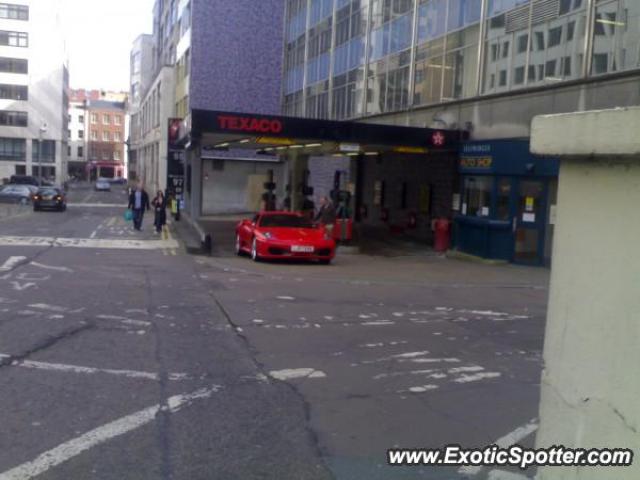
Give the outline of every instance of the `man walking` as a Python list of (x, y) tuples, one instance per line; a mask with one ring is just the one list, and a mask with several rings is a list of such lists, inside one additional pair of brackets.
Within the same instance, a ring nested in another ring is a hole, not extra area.
[(140, 231), (141, 229), (145, 210), (150, 210), (150, 206), (148, 194), (146, 192), (143, 188), (141, 183), (138, 183), (134, 192), (130, 194), (128, 208), (133, 211), (134, 230)]

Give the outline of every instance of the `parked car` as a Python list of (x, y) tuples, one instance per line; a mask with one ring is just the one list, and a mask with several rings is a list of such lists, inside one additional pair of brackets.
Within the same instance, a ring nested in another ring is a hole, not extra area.
[(328, 265), (335, 256), (336, 244), (329, 232), (322, 226), (314, 224), (306, 217), (299, 213), (283, 212), (263, 212), (256, 215), (252, 220), (246, 219), (240, 222), (236, 228), (236, 237), (235, 250), (238, 255), (248, 253), (254, 261), (258, 261), (262, 259), (304, 259), (315, 260)]
[(33, 207), (34, 211), (37, 211), (45, 209), (54, 209), (62, 212), (66, 210), (67, 205), (65, 192), (62, 188), (52, 187), (40, 187), (33, 197)]
[(9, 184), (18, 185), (26, 185), (39, 186), (39, 181), (36, 177), (32, 176), (24, 175), (12, 175), (9, 180)]
[(2, 187), (0, 191), (0, 203), (9, 203), (26, 205), (30, 203), (34, 194), (37, 192), (37, 188), (31, 185), (17, 184), (9, 184)]
[(98, 191), (110, 191), (111, 189), (111, 184), (108, 180), (103, 178), (100, 178), (96, 181), (95, 186), (95, 190)]

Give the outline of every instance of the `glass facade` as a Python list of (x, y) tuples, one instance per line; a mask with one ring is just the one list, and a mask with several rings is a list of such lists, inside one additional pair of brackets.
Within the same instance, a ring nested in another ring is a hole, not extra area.
[(287, 0), (284, 58), (283, 113), (287, 115), (337, 119), (347, 119), (485, 95), (501, 93), (640, 68), (640, 1), (630, 0), (485, 0), (483, 13), (483, 0)]

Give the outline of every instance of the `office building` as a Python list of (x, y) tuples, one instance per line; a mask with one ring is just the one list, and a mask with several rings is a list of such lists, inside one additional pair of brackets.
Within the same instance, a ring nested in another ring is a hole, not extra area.
[(58, 0), (37, 1), (33, 0), (17, 0), (0, 3), (0, 180), (15, 174), (24, 174), (40, 176), (60, 183), (66, 179), (67, 171), (68, 137), (69, 75), (64, 46), (64, 39), (58, 16), (60, 5)]

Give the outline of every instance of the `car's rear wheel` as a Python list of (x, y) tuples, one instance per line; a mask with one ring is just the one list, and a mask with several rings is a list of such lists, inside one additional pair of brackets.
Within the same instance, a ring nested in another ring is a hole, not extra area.
[(251, 258), (256, 262), (260, 261), (260, 257), (258, 253), (257, 246), (257, 241), (255, 237), (252, 242), (251, 251)]
[(243, 252), (242, 251), (241, 240), (240, 235), (237, 234), (235, 240), (235, 251), (236, 255), (241, 256)]

